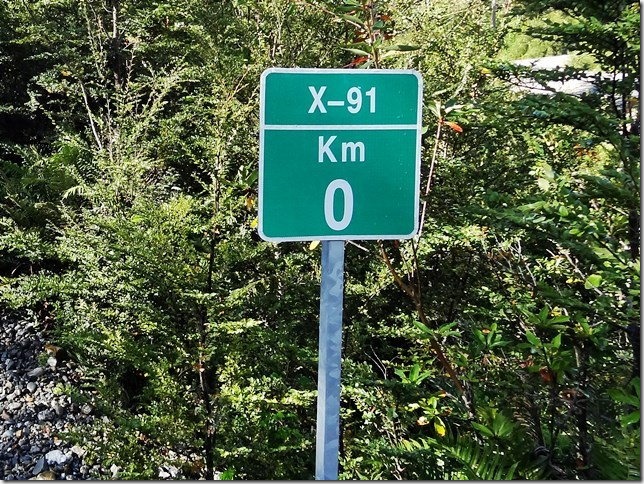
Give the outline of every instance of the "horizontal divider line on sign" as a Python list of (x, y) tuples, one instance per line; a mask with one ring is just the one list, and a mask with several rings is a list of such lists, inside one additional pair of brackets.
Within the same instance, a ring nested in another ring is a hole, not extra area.
[(305, 131), (328, 130), (411, 130), (416, 130), (421, 127), (415, 124), (365, 125), (361, 124), (351, 125), (290, 125), (268, 124), (261, 128), (265, 130), (282, 130)]

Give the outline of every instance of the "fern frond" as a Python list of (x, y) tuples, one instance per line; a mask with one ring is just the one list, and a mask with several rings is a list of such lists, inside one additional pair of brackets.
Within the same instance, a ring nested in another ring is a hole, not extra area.
[(456, 440), (452, 445), (444, 447), (448, 454), (463, 465), (463, 472), (472, 480), (509, 480), (513, 479), (519, 462), (510, 462), (507, 456), (503, 455), (499, 450), (492, 447), (482, 447), (479, 443), (466, 439), (460, 439)]
[[(477, 442), (464, 438), (459, 438), (455, 440), (442, 442), (429, 438), (421, 438), (402, 440), (400, 447), (410, 453), (415, 453), (432, 450), (436, 453), (442, 454), (443, 458), (452, 461), (452, 465), (446, 466), (445, 471), (449, 474), (449, 469), (470, 480), (513, 480), (520, 462), (511, 459), (494, 447), (483, 447)], [(445, 479), (454, 478), (446, 474)]]

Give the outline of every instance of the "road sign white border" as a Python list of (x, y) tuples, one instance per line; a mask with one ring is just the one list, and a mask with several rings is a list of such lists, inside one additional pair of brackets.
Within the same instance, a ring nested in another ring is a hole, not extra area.
[[(299, 68), (268, 68), (262, 72), (260, 79), (259, 165), (258, 182), (259, 186), (258, 227), (258, 233), (263, 240), (276, 243), (294, 241), (333, 240), (399, 240), (413, 238), (419, 232), (419, 207), (421, 152), (422, 118), (423, 96), (423, 82), (421, 74), (417, 70), (407, 69), (379, 69)], [(416, 129), (416, 154), (414, 208), (415, 217), (413, 230), (407, 234), (370, 235), (350, 234), (336, 234), (324, 236), (316, 235), (291, 236), (287, 237), (273, 237), (265, 234), (263, 228), (263, 217), (264, 209), (263, 205), (264, 169), (264, 134), (266, 130), (323, 130), (334, 129), (343, 130), (356, 129)], [(350, 125), (344, 124), (340, 126), (332, 125), (265, 125), (265, 106), (266, 78), (273, 73), (292, 74), (324, 74), (347, 75), (369, 75), (378, 74), (393, 75), (397, 74), (412, 75), (416, 77), (418, 83), (417, 104), (417, 117), (415, 125), (402, 125), (406, 128), (399, 127), (395, 128), (389, 127), (395, 125)]]

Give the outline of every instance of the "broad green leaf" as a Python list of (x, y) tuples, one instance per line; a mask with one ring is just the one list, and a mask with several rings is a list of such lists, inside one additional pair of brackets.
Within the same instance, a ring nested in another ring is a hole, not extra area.
[(556, 316), (548, 320), (548, 324), (554, 324), (559, 323), (566, 322), (570, 321), (570, 317), (565, 315), (558, 315), (560, 316)]
[(485, 341), (485, 336), (480, 330), (476, 329), (475, 328), (474, 333), (475, 335), (479, 341), (483, 344), (485, 344), (486, 340)]
[(620, 420), (623, 426), (625, 426), (636, 423), (640, 421), (640, 411), (636, 411), (621, 417)]
[(540, 201), (536, 202), (523, 205), (517, 207), (518, 210), (524, 212), (532, 212), (540, 210), (546, 203), (545, 201)]
[(420, 372), (420, 367), (417, 363), (412, 366), (412, 367), (409, 374), (409, 378), (411, 381), (415, 381), (417, 378)]
[(529, 331), (527, 331), (525, 336), (529, 343), (536, 347), (540, 347), (542, 344), (541, 340), (533, 333)]
[(227, 469), (220, 474), (219, 479), (222, 480), (233, 480), (235, 476), (235, 470), (233, 469)]
[(489, 437), (493, 437), (494, 435), (492, 431), (487, 427), (478, 423), (474, 422), (471, 423), (471, 424), (473, 428), (474, 428), (483, 434)]
[(602, 276), (598, 274), (589, 275), (584, 284), (585, 289), (589, 289), (598, 288), (600, 285), (602, 280)]
[(349, 22), (357, 24), (361, 26), (365, 26), (363, 20), (353, 15), (347, 14), (340, 14), (339, 17)]
[(455, 330), (457, 331), (452, 330), (453, 327), (457, 325), (457, 322), (453, 322), (451, 323), (447, 323), (443, 325), (438, 328), (437, 332), (443, 336), (459, 336), (461, 335), (460, 331)]
[(424, 333), (428, 334), (432, 334), (434, 332), (433, 331), (429, 329), (426, 325), (421, 322), (417, 321), (414, 321), (414, 325)]
[(609, 389), (607, 392), (612, 399), (618, 402), (624, 403), (630, 405), (637, 406), (641, 405), (640, 404), (639, 398), (633, 395), (627, 393), (622, 389)]
[(441, 105), (440, 101), (434, 99), (434, 103), (429, 103), (428, 108), (436, 118), (440, 119), (442, 117), (441, 114)]
[(615, 256), (607, 249), (603, 247), (593, 247), (593, 252), (599, 257), (603, 259), (615, 259)]
[(492, 427), (493, 431), (496, 436), (503, 437), (511, 434), (515, 426), (513, 422), (507, 417), (501, 413), (497, 413), (494, 418), (492, 423)]

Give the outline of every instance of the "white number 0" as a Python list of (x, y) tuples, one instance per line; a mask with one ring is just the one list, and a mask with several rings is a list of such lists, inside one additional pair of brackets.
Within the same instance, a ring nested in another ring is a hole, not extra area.
[[(353, 195), (351, 187), (347, 181), (342, 179), (336, 179), (331, 182), (326, 189), (324, 203), (324, 212), (327, 225), (332, 229), (337, 231), (345, 229), (349, 224), (351, 220), (353, 211)], [(344, 208), (343, 215), (341, 220), (336, 220), (334, 214), (334, 204), (335, 194), (338, 189), (343, 192), (344, 200)]]

